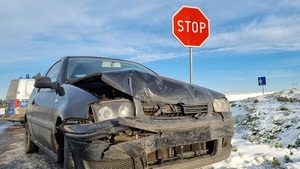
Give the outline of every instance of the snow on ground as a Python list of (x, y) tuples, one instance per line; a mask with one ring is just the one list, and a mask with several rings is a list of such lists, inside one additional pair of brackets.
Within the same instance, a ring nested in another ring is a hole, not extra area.
[(254, 97), (260, 96), (266, 94), (264, 95), (275, 93), (273, 92), (266, 92), (262, 93), (261, 91), (261, 93), (253, 92), (250, 92), (246, 93), (230, 93), (226, 94), (226, 97), (230, 103), (231, 102), (241, 100)]
[(238, 95), (231, 95), (228, 99), (231, 103), (232, 114), (235, 119), (235, 134), (232, 141), (233, 147), (231, 155), (227, 160), (205, 167), (205, 169), (218, 168), (253, 168), (268, 169), (275, 168), (298, 169), (300, 168), (300, 97), (300, 89), (292, 89), (284, 91), (267, 93), (263, 97), (262, 93), (258, 94), (253, 94), (246, 96), (245, 94), (241, 95), (242, 100), (240, 100)]

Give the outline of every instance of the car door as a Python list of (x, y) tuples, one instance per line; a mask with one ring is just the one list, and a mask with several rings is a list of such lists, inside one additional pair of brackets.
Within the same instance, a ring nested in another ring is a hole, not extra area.
[[(56, 91), (52, 89), (48, 88), (45, 88), (41, 89), (34, 89), (33, 93), (30, 99), (31, 103), (28, 104), (31, 104), (30, 108), (28, 112), (30, 112), (28, 115), (27, 119), (30, 120), (31, 124), (31, 129), (33, 137), (40, 143), (42, 144), (50, 150), (54, 152), (55, 152), (55, 148), (53, 132), (53, 127), (55, 122), (54, 119), (54, 114), (55, 112), (54, 107), (56, 96)], [(58, 79), (59, 74), (60, 62), (57, 62), (51, 67), (45, 76), (50, 77), (51, 81), (52, 82), (56, 82)]]

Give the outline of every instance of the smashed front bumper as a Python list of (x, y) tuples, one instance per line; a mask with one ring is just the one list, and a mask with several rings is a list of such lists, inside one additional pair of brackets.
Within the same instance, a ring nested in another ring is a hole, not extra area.
[[(64, 124), (59, 127), (65, 134), (70, 144), (76, 168), (121, 168), (119, 169), (134, 168), (138, 169), (143, 168), (198, 168), (202, 166), (211, 164), (225, 159), (229, 157), (231, 150), (231, 140), (234, 130), (233, 121), (230, 117), (226, 118), (226, 115), (216, 115), (207, 117), (200, 119), (157, 120), (145, 118), (120, 118), (103, 122), (88, 125), (72, 124)], [(124, 135), (129, 134), (130, 131), (142, 131), (140, 134), (129, 137)]]

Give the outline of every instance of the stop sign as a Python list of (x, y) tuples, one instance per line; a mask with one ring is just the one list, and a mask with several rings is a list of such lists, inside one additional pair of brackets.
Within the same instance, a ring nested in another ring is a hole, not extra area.
[(209, 36), (209, 22), (208, 18), (204, 15), (200, 9), (196, 7), (183, 6), (173, 15), (172, 20), (172, 31), (174, 36), (180, 41), (183, 46), (188, 47), (200, 47)]

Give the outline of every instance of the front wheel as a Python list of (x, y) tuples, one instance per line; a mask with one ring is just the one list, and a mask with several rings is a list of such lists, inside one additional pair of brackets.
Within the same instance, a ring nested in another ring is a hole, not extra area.
[(28, 153), (33, 153), (38, 151), (40, 149), (33, 143), (32, 143), (31, 139), (30, 141), (31, 134), (29, 130), (28, 124), (26, 121), (25, 126), (25, 131), (24, 144), (25, 152)]

